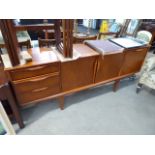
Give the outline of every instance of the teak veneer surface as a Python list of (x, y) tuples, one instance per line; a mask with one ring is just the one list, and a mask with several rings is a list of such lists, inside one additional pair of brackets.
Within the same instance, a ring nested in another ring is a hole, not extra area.
[[(51, 48), (32, 48), (28, 50), (29, 53), (32, 57), (32, 62), (27, 62), (29, 63), (19, 65), (11, 68), (7, 68), (6, 71), (8, 73), (9, 79), (12, 84), (15, 93), (20, 106), (26, 106), (32, 103), (34, 103), (57, 97), (61, 97), (71, 93), (97, 86), (108, 82), (115, 81), (133, 74), (139, 71), (143, 63), (148, 50), (149, 46), (145, 46), (136, 48), (128, 49), (120, 49), (116, 46), (108, 47), (110, 42), (103, 42), (106, 46), (105, 51), (102, 53), (96, 51), (88, 46), (84, 44), (73, 44), (74, 51), (78, 52), (78, 57), (75, 59), (67, 59), (64, 61), (60, 60), (59, 54)], [(112, 49), (112, 52), (109, 50)], [(61, 104), (62, 106), (62, 99)]]

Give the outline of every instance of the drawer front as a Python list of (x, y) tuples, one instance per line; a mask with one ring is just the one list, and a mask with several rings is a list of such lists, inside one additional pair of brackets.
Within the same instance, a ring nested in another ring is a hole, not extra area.
[(16, 93), (17, 98), (19, 102), (19, 104), (24, 105), (22, 104), (27, 104), (36, 100), (39, 99), (50, 96), (56, 94), (60, 92), (60, 80), (59, 75), (47, 75), (49, 76), (44, 76), (37, 78), (35, 78), (14, 84), (13, 83), (13, 87)]
[(26, 79), (19, 82), (15, 81), (17, 82), (13, 82), (16, 92), (21, 93), (32, 91), (39, 88), (43, 87), (52, 86), (53, 84), (57, 84), (59, 85), (58, 81), (59, 79), (59, 74), (57, 73), (53, 74), (50, 74), (45, 76), (41, 76), (36, 78)]
[(59, 62), (55, 62), (55, 63), (43, 65), (31, 67), (16, 69), (9, 71), (11, 78), (13, 81), (18, 80), (19, 80), (23, 79), (37, 76), (51, 73), (58, 72), (59, 72), (59, 66), (60, 66)]

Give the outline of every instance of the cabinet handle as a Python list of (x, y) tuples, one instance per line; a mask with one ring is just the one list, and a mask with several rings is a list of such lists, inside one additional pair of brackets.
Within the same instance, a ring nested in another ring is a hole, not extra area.
[(94, 66), (94, 73), (95, 75), (95, 71), (97, 67), (98, 61), (99, 60), (96, 60)]
[(41, 88), (33, 90), (31, 91), (33, 92), (39, 92), (47, 89), (49, 87), (43, 87), (45, 88)]
[(98, 61), (97, 72), (99, 71), (100, 65), (100, 61)]
[(98, 60), (96, 60), (94, 64), (93, 75), (93, 82), (95, 79), (95, 75), (97, 67)]
[(28, 80), (31, 82), (35, 82), (44, 80), (48, 78), (49, 77), (51, 76), (45, 76), (47, 77), (43, 77), (34, 79)]
[(46, 66), (38, 66), (40, 67), (29, 68), (26, 70), (33, 71), (38, 69), (42, 69)]
[(138, 49), (135, 51), (143, 51), (145, 49)]

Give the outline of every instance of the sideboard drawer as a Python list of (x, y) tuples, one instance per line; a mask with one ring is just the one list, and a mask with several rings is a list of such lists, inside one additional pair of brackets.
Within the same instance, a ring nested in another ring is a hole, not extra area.
[(17, 99), (18, 99), (19, 103), (19, 104), (24, 105), (22, 104), (27, 104), (36, 100), (39, 99), (50, 96), (56, 94), (60, 92), (60, 80), (59, 75), (49, 75), (45, 76), (42, 76), (38, 78), (29, 79), (18, 83), (13, 84), (13, 87), (15, 91)]
[(25, 93), (20, 94), (20, 96), (18, 96), (18, 101), (21, 107), (22, 106), (27, 105), (33, 102), (35, 102), (40, 99), (44, 99), (43, 98), (51, 96), (60, 92), (60, 90), (57, 86), (56, 88), (50, 87), (44, 87), (42, 88), (41, 88), (36, 91), (32, 91)]
[(12, 70), (9, 71), (11, 79), (14, 81), (17, 80), (19, 80), (32, 77), (38, 76), (50, 73), (59, 72), (60, 65), (59, 62), (57, 62), (50, 64), (46, 64), (37, 66), (22, 68), (20, 68)]

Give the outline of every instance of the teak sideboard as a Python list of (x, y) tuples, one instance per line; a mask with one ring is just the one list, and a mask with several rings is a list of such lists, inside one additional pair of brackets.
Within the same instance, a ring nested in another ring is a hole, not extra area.
[(68, 59), (64, 58), (55, 49), (43, 48), (32, 48), (28, 50), (32, 57), (32, 62), (30, 62), (13, 67), (4, 68), (13, 89), (14, 93), (19, 105), (23, 107), (30, 105), (30, 104), (54, 98), (59, 98), (59, 105), (62, 110), (64, 107), (64, 96), (73, 93), (99, 85), (113, 81), (114, 81), (114, 90), (116, 90), (120, 79), (134, 74), (137, 72), (139, 72), (144, 61), (146, 55), (149, 48), (149, 45), (127, 49), (117, 46), (117, 48), (111, 46), (109, 41), (105, 41), (106, 48), (105, 53), (100, 53), (96, 51), (88, 46), (84, 44), (73, 44), (74, 50), (74, 55), (72, 59)]

